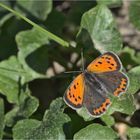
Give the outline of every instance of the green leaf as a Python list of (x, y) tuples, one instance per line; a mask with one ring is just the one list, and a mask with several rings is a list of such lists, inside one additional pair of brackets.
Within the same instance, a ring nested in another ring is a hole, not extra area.
[(117, 138), (117, 134), (110, 128), (106, 126), (104, 126), (97, 124), (92, 124), (90, 125), (89, 125), (86, 127), (82, 129), (74, 135), (74, 140), (80, 139), (83, 140), (88, 140), (86, 139), (91, 140), (95, 139), (98, 140), (103, 140), (101, 139), (109, 140), (107, 139), (111, 140), (115, 140)]
[(34, 119), (28, 119), (20, 121), (14, 126), (13, 131), (13, 135), (14, 139), (40, 139), (44, 140), (49, 139), (54, 139), (61, 140), (65, 139), (64, 129), (66, 124), (66, 123), (70, 121), (70, 119), (67, 115), (63, 113), (64, 107), (64, 103), (62, 99), (63, 98), (59, 98), (57, 99), (51, 103), (50, 108), (49, 110), (46, 110), (44, 117), (42, 121), (32, 120)]
[(114, 125), (115, 121), (113, 117), (108, 115), (104, 115), (101, 117), (102, 121), (103, 121), (108, 125), (106, 126), (110, 126)]
[(44, 45), (49, 43), (48, 38), (46, 35), (42, 34), (43, 33), (39, 31), (34, 28), (32, 30), (24, 31), (21, 32), (16, 35), (16, 40), (19, 50), (18, 56), (19, 60), (26, 72), (28, 72), (29, 76), (26, 78), (29, 78), (25, 81), (29, 81), (32, 80), (36, 78), (41, 78), (46, 77), (46, 71), (48, 67), (48, 53), (47, 46)]
[(130, 70), (130, 64), (132, 67), (137, 65), (140, 64), (140, 60), (139, 62), (140, 58), (140, 52), (136, 52), (136, 50), (129, 47), (125, 47), (121, 52), (121, 56), (120, 56), (124, 67), (126, 68), (127, 66)]
[(28, 139), (32, 139), (28, 137), (30, 137), (30, 133), (34, 130), (37, 130), (35, 129), (40, 128), (41, 123), (42, 122), (34, 119), (26, 119), (24, 120), (18, 121), (16, 125), (14, 126), (13, 131), (13, 135), (14, 139), (20, 139), (18, 138), (22, 139), (20, 138), (25, 139), (25, 138)]
[[(62, 36), (63, 32), (64, 24), (65, 24), (66, 16), (64, 15), (65, 14), (55, 9), (53, 9), (48, 18), (46, 24), (45, 22), (45, 27), (51, 32), (57, 35)], [(55, 18), (58, 17), (60, 18)]]
[(97, 0), (98, 5), (99, 4), (103, 4), (109, 6), (111, 8), (113, 8), (116, 7), (114, 8), (119, 7), (122, 5), (122, 0)]
[(136, 140), (140, 138), (140, 128), (128, 128), (127, 133), (127, 134), (131, 140)]
[(2, 139), (4, 126), (5, 126), (4, 119), (4, 104), (3, 99), (0, 98), (0, 139)]
[(86, 121), (90, 121), (94, 119), (95, 118), (90, 115), (89, 114), (86, 108), (85, 107), (81, 107), (83, 108), (76, 110), (78, 114), (82, 117), (84, 117), (82, 118)]
[(130, 82), (128, 90), (128, 93), (133, 94), (135, 94), (140, 88), (140, 66), (139, 66), (132, 68), (128, 73), (128, 75)]
[(133, 61), (138, 64), (140, 64), (140, 60), (139, 62), (140, 58), (140, 52), (135, 52), (137, 51), (129, 47), (125, 47), (121, 52), (122, 53), (128, 53)]
[(80, 33), (81, 35), (82, 29), (86, 29), (90, 35), (91, 38), (93, 42), (96, 49), (101, 52), (107, 51), (111, 51), (118, 52), (122, 47), (122, 40), (120, 34), (117, 29), (117, 27), (115, 21), (111, 12), (105, 5), (99, 5), (92, 9), (91, 9), (85, 13), (84, 14), (82, 17), (80, 30), (78, 34), (78, 37)]
[(112, 101), (112, 105), (109, 109), (107, 113), (109, 115), (110, 115), (116, 111), (130, 115), (132, 115), (136, 109), (134, 102), (134, 99), (132, 95), (127, 92), (125, 93), (118, 98), (119, 97), (114, 98)]
[(140, 9), (139, 11), (140, 7), (140, 1), (131, 1), (129, 9), (129, 16), (130, 20), (135, 27), (139, 30), (140, 30), (140, 19), (139, 21)]
[(19, 75), (18, 71), (22, 71), (21, 67), (17, 59), (15, 59), (17, 58), (13, 56), (11, 57), (7, 60), (1, 62), (0, 65), (0, 92), (7, 97), (7, 100), (11, 103), (17, 103), (18, 94), (19, 90), (18, 88), (19, 88), (18, 84), (20, 73)]
[[(94, 1), (87, 1), (89, 2), (81, 1), (75, 1), (75, 2), (71, 4), (71, 7), (66, 17), (68, 22), (73, 23), (71, 24), (75, 24), (79, 26), (81, 20), (82, 14), (92, 8), (96, 5), (96, 2)], [(76, 27), (77, 29), (77, 26), (73, 26), (73, 28)], [(77, 30), (76, 28), (75, 30)]]
[(9, 19), (11, 19), (12, 16), (13, 18), (13, 14), (12, 13), (8, 13), (10, 14), (6, 14), (5, 17), (4, 15), (0, 21), (0, 31), (2, 27)]
[(12, 110), (6, 114), (5, 119), (6, 125), (10, 127), (12, 126), (18, 121), (22, 119), (24, 119), (30, 117), (37, 109), (39, 105), (39, 103), (38, 99), (30, 95), (30, 93), (29, 89), (26, 89), (26, 91), (21, 93), (20, 94), (19, 99), (18, 97), (19, 101), (19, 104), (16, 104)]
[(20, 88), (19, 86), (19, 82), (21, 82), (21, 84), (24, 84), (30, 76), (22, 67), (21, 65), (15, 56), (11, 56), (8, 60), (5, 60), (0, 63), (0, 90), (1, 94), (5, 95), (7, 98), (7, 99), (10, 103), (14, 103), (18, 104), (18, 96)]
[(26, 10), (33, 15), (39, 19), (44, 20), (45, 20), (50, 12), (51, 12), (52, 8), (52, 0), (44, 0), (40, 2), (41, 1), (27, 0), (22, 1), (24, 0), (17, 0), (17, 4), (20, 6), (20, 10), (22, 9)]

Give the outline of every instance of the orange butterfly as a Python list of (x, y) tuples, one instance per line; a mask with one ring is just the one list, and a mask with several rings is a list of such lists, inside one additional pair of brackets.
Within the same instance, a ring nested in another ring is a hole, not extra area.
[(64, 101), (65, 101), (67, 105), (76, 110), (82, 107), (83, 106), (85, 106), (91, 116), (98, 117), (105, 113), (107, 109), (111, 104), (111, 103), (109, 96), (111, 93), (115, 96), (119, 96), (123, 93), (126, 92), (128, 86), (129, 80), (127, 76), (122, 72), (120, 70), (122, 69), (122, 65), (120, 60), (117, 55), (112, 52), (107, 52), (97, 58), (92, 62), (89, 65), (86, 70), (85, 70), (75, 78), (66, 91), (64, 95)]

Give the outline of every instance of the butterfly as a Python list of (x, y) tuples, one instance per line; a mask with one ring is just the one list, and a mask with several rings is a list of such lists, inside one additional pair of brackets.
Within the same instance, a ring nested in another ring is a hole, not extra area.
[(87, 110), (90, 115), (94, 117), (99, 117), (105, 113), (110, 105), (111, 105), (110, 95), (118, 96), (118, 97), (123, 93), (125, 93), (127, 89), (129, 84), (129, 80), (127, 76), (127, 75), (122, 72), (121, 73), (122, 67), (122, 66), (121, 62), (119, 58), (115, 53), (111, 52), (107, 52), (98, 57), (89, 64), (86, 70), (85, 70), (75, 78), (67, 89), (65, 93), (63, 98), (66, 104), (75, 110), (79, 109), (84, 106)]

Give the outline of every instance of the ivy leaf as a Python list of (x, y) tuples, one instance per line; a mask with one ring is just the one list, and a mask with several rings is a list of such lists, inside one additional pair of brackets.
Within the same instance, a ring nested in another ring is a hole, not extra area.
[(84, 12), (92, 8), (96, 5), (96, 2), (92, 1), (84, 2), (86, 1), (74, 1), (76, 2), (72, 3), (71, 8), (68, 13), (68, 16), (66, 17), (68, 22), (73, 23), (71, 24), (75, 24), (79, 26), (82, 15)]
[(0, 32), (2, 30), (2, 26), (10, 19), (12, 19), (10, 18), (14, 16), (12, 15), (14, 14), (10, 13), (6, 15), (1, 18), (0, 23)]
[[(63, 30), (63, 29), (66, 19), (66, 17), (63, 12), (61, 12), (55, 9), (54, 8), (47, 19), (47, 22), (45, 23), (45, 27), (50, 31), (56, 35), (61, 36), (62, 36), (63, 32), (62, 34)], [(58, 17), (60, 18), (55, 18)]]
[(4, 119), (4, 104), (3, 99), (0, 98), (0, 139), (2, 139), (4, 126), (5, 126)]
[(109, 115), (105, 115), (107, 114), (103, 115), (101, 118), (103, 122), (104, 121), (107, 125), (107, 126), (111, 126), (114, 125), (115, 121), (113, 117)]
[(26, 89), (26, 91), (21, 93), (20, 94), (19, 98), (18, 98), (19, 100), (18, 101), (19, 103), (15, 105), (13, 109), (5, 115), (5, 119), (6, 125), (10, 127), (12, 126), (18, 121), (22, 119), (24, 119), (30, 117), (37, 109), (39, 105), (39, 103), (38, 99), (30, 95), (30, 93), (29, 89)]
[(43, 139), (41, 140), (50, 139), (54, 139), (61, 140), (66, 139), (64, 132), (64, 129), (66, 125), (66, 123), (70, 121), (70, 119), (67, 115), (63, 113), (64, 107), (64, 103), (62, 99), (63, 98), (59, 98), (57, 99), (51, 103), (50, 108), (49, 110), (46, 110), (45, 114), (42, 121), (39, 121), (31, 119), (27, 119), (20, 121), (14, 126), (13, 131), (13, 135), (14, 139), (21, 139), (19, 138), (28, 139)]
[(122, 47), (122, 40), (119, 32), (118, 32), (116, 24), (112, 14), (110, 10), (104, 5), (99, 5), (94, 8), (93, 8), (86, 12), (84, 14), (82, 17), (80, 30), (78, 34), (79, 37), (80, 33), (81, 35), (82, 29), (86, 29), (88, 32), (93, 42), (96, 49), (101, 52), (107, 51), (111, 51), (118, 52)]
[(34, 28), (32, 30), (24, 31), (21, 32), (16, 35), (16, 41), (19, 49), (18, 58), (20, 62), (23, 66), (24, 69), (29, 75), (26, 80), (27, 81), (34, 80), (32, 79), (38, 78), (42, 78), (46, 77), (46, 71), (48, 67), (48, 54), (47, 47), (44, 45), (49, 43), (48, 38), (48, 37), (38, 30)]
[(128, 128), (127, 133), (127, 134), (131, 140), (135, 140), (140, 138), (140, 128)]
[(132, 68), (128, 73), (128, 75), (130, 82), (128, 90), (128, 93), (133, 94), (135, 94), (140, 88), (140, 66), (139, 66)]
[(125, 93), (123, 93), (125, 94), (120, 96), (122, 97), (119, 97), (113, 98), (112, 103), (112, 105), (109, 109), (107, 113), (109, 115), (110, 115), (116, 111), (130, 115), (132, 115), (136, 109), (134, 102), (134, 99), (132, 95), (127, 92)]
[(21, 9), (19, 10), (24, 9), (24, 11), (26, 10), (31, 14), (39, 19), (44, 20), (45, 20), (50, 12), (51, 12), (52, 8), (52, 0), (44, 0), (40, 2), (41, 1), (35, 1), (31, 0), (25, 1), (21, 0), (17, 0), (18, 7)]
[(86, 121), (90, 121), (94, 119), (94, 117), (90, 115), (89, 114), (86, 108), (85, 107), (81, 107), (83, 108), (76, 110), (78, 114), (82, 117), (84, 117), (82, 118)]
[[(15, 56), (10, 57), (8, 60), (6, 60), (2, 61), (0, 64), (0, 90), (1, 94), (5, 95), (6, 96), (8, 101), (11, 103), (18, 103), (18, 99), (17, 101), (19, 90), (19, 86), (18, 81), (19, 83), (19, 78), (23, 76), (24, 77), (28, 76), (27, 72), (26, 74), (25, 72), (21, 67), (20, 63), (19, 62)], [(24, 80), (24, 79), (23, 77), (23, 82)]]
[(106, 126), (104, 126), (97, 124), (93, 124), (89, 125), (86, 127), (82, 129), (74, 135), (74, 140), (80, 139), (85, 140), (92, 140), (93, 138), (99, 140), (104, 139), (108, 139), (113, 140), (117, 139), (117, 134), (110, 128)]
[(129, 9), (129, 16), (130, 20), (135, 27), (139, 30), (140, 30), (140, 19), (139, 21), (140, 9), (139, 11), (140, 7), (140, 1), (131, 1)]
[(126, 69), (127, 66), (129, 68), (131, 64), (132, 67), (137, 65), (140, 64), (140, 60), (139, 62), (140, 58), (140, 52), (135, 52), (137, 51), (129, 47), (126, 47), (121, 51), (121, 55), (120, 55), (123, 65)]
[(111, 8), (113, 8), (120, 7), (122, 4), (122, 0), (107, 0), (101, 1), (103, 0), (97, 0), (98, 5), (99, 4), (103, 4), (106, 5)]

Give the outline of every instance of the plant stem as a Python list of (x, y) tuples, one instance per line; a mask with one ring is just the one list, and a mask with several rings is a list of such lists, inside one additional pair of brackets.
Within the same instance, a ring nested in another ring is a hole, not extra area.
[(65, 47), (69, 47), (69, 43), (65, 41), (59, 37), (53, 34), (40, 26), (30, 20), (19, 13), (5, 5), (1, 3), (0, 2), (0, 6), (11, 12), (15, 15), (19, 17), (24, 20), (30, 24), (34, 27), (36, 28), (43, 33), (45, 33), (43, 34), (48, 36), (48, 37), (56, 42), (61, 45)]

